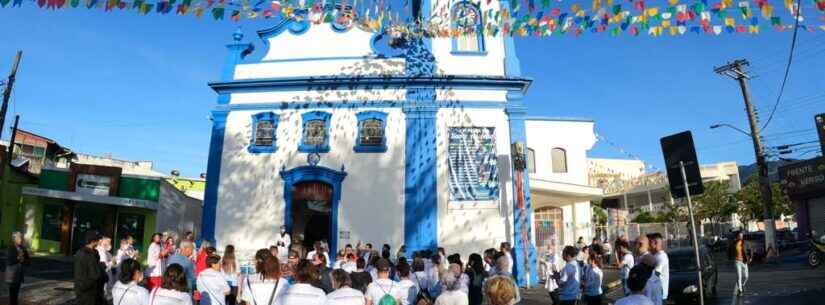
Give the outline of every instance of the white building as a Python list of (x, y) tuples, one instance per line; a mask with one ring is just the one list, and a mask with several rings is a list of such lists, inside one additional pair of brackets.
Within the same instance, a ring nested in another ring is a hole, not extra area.
[[(512, 39), (506, 35), (447, 38), (408, 38), (406, 49), (387, 48), (387, 37), (340, 24), (312, 24), (306, 20), (288, 19), (275, 26), (258, 32), (263, 50), (254, 53), (260, 60), (243, 59), (255, 49), (236, 32), (221, 80), (209, 84), (219, 95), (211, 117), (213, 121), (204, 204), (202, 237), (216, 241), (218, 248), (233, 243), (242, 257), (273, 244), (281, 224), (287, 227), (296, 243), (308, 245), (317, 240), (328, 240), (332, 250), (358, 242), (406, 247), (407, 253), (439, 246), (465, 255), (510, 242), (514, 247), (518, 283), (536, 282), (536, 272), (525, 278), (524, 252), (531, 271), (537, 271), (535, 244), (520, 242), (522, 237), (533, 242), (533, 206), (560, 210), (573, 233), (565, 238), (585, 234), (590, 210), (584, 203), (601, 192), (587, 186), (585, 151), (594, 143), (591, 121), (538, 120), (525, 122), (527, 108), (523, 99), (532, 80), (521, 76)], [(535, 151), (535, 174), (513, 170), (510, 143), (525, 143)], [(498, 10), (499, 1), (456, 1), (448, 10), (479, 18), (479, 11)], [(566, 150), (566, 172), (552, 172), (555, 154), (554, 147)], [(525, 192), (522, 202), (516, 194), (520, 188)], [(525, 125), (532, 136), (526, 138)]]

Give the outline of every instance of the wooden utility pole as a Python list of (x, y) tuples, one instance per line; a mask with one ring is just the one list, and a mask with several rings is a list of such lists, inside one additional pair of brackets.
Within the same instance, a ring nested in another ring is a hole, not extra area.
[(745, 109), (749, 120), (750, 131), (756, 157), (756, 162), (759, 169), (759, 177), (760, 191), (763, 203), (763, 218), (765, 229), (765, 250), (772, 249), (776, 250), (774, 212), (772, 197), (772, 190), (770, 184), (768, 173), (768, 168), (763, 145), (761, 141), (759, 126), (751, 100), (747, 80), (750, 78), (744, 69), (749, 63), (746, 59), (741, 59), (720, 67), (713, 68), (716, 73), (730, 77), (738, 81), (741, 89), (745, 105)]
[(16, 139), (16, 135), (18, 128), (19, 119), (20, 115), (15, 115), (15, 118), (14, 123), (12, 129), (12, 133), (9, 144), (7, 158), (7, 164), (11, 167), (12, 165), (14, 150), (15, 143)]
[(2, 133), (4, 126), (9, 101), (13, 87), (17, 71), (20, 61), (22, 57), (22, 51), (18, 50), (11, 71), (7, 79), (5, 89), (3, 93), (3, 97), (2, 104), (0, 107), (0, 138), (2, 138)]

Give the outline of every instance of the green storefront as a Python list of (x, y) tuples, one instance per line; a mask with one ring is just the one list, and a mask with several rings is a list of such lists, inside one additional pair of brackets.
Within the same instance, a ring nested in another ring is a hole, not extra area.
[(94, 230), (113, 239), (113, 248), (117, 249), (119, 240), (128, 236), (135, 237), (135, 247), (141, 251), (143, 257), (156, 227), (156, 217), (159, 204), (161, 178), (123, 174), (120, 168), (94, 165), (73, 164), (67, 169), (42, 169), (38, 186), (22, 187), (22, 217), (25, 221), (23, 225), (34, 251), (70, 255), (83, 246), (83, 239), (87, 231)]

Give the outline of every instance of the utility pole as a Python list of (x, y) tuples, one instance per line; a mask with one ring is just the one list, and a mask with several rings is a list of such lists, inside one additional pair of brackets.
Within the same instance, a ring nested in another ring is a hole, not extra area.
[(22, 51), (18, 50), (16, 54), (15, 60), (14, 62), (6, 83), (6, 87), (3, 93), (3, 97), (2, 104), (0, 107), (0, 138), (2, 138), (2, 132), (5, 121), (8, 105), (16, 75), (17, 69), (22, 56)]
[(750, 95), (747, 80), (750, 78), (743, 67), (749, 65), (748, 61), (744, 59), (740, 59), (720, 67), (715, 67), (713, 72), (730, 77), (738, 81), (744, 100), (746, 113), (749, 119), (750, 131), (756, 157), (756, 162), (759, 169), (759, 177), (760, 191), (763, 203), (763, 218), (765, 229), (765, 247), (766, 251), (771, 248), (776, 250), (774, 212), (771, 188), (768, 173), (768, 168), (763, 145), (761, 140), (759, 127)]

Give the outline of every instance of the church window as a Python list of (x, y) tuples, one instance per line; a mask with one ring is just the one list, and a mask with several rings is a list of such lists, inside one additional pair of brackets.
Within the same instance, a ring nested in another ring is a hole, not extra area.
[(481, 55), (485, 54), (483, 34), (480, 12), (478, 6), (468, 1), (461, 1), (453, 5), (452, 14), (452, 25), (453, 29), (452, 48), (453, 55)]
[(552, 162), (552, 169), (554, 173), (568, 173), (567, 164), (567, 160), (566, 151), (562, 148), (552, 148), (551, 154)]
[(270, 153), (276, 151), (276, 134), (279, 117), (278, 115), (271, 112), (263, 112), (252, 115), (252, 136), (248, 150), (251, 153)]
[(384, 152), (387, 150), (385, 133), (386, 125), (386, 121), (387, 113), (376, 111), (365, 111), (357, 114), (358, 122), (358, 133), (355, 146), (353, 151), (360, 152)]
[(454, 127), (449, 129), (448, 140), (448, 161), (450, 200), (455, 201), (479, 201), (494, 200), (498, 198), (499, 192), (495, 128), (489, 127)]
[(302, 114), (303, 126), (303, 137), (298, 151), (305, 152), (318, 152), (320, 153), (329, 151), (329, 135), (331, 114), (326, 112), (318, 111), (313, 111)]
[(527, 148), (527, 164), (528, 172), (531, 173), (535, 173), (536, 171), (535, 156), (535, 150), (531, 148)]

